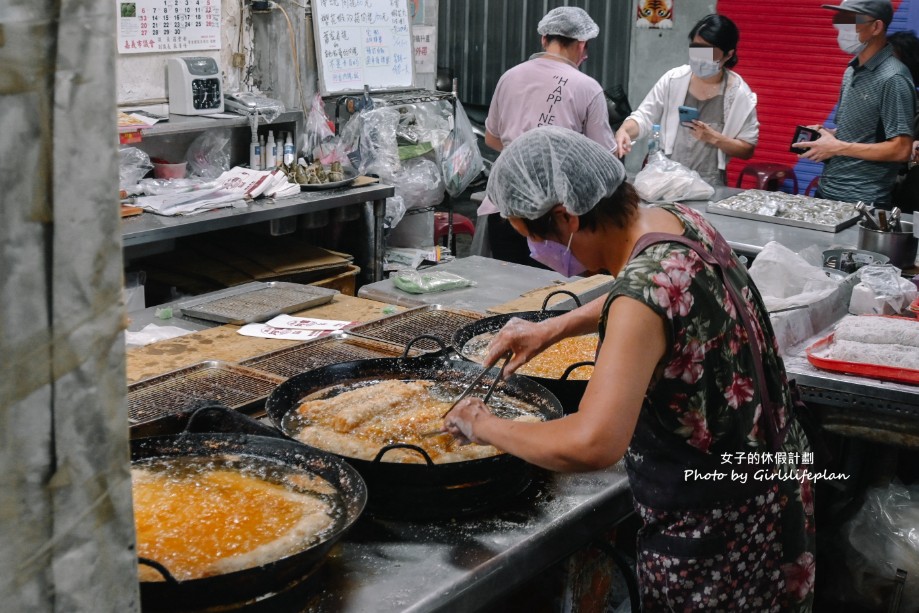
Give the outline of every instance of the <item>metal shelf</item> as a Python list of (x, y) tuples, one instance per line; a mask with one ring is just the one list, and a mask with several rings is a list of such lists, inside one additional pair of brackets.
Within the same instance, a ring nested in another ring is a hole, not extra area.
[[(215, 128), (222, 128), (249, 127), (249, 117), (245, 115), (240, 115), (236, 118), (212, 118), (206, 115), (200, 116), (190, 116), (170, 114), (168, 121), (158, 123), (148, 128), (141, 129), (143, 138), (172, 134), (184, 133)], [(299, 123), (302, 119), (302, 113), (299, 109), (283, 112), (274, 122), (268, 123), (261, 115), (259, 118), (259, 125), (274, 125), (293, 122)]]

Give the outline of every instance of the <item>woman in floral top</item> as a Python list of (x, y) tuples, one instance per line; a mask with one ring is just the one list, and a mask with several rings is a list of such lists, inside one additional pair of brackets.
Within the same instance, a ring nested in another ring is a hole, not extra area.
[(476, 397), (463, 400), (445, 419), (446, 428), (460, 439), (496, 446), (529, 462), (557, 471), (595, 470), (625, 459), (636, 509), (644, 525), (639, 534), (637, 569), (645, 611), (743, 610), (756, 611), (808, 611), (813, 600), (814, 554), (813, 490), (807, 476), (809, 446), (793, 414), (788, 384), (762, 299), (722, 237), (698, 213), (677, 204), (641, 208), (618, 160), (590, 140), (568, 130), (548, 127), (528, 133), (510, 145), (494, 165), (488, 185), (489, 195), (516, 230), (534, 242), (534, 255), (558, 270), (607, 270), (618, 277), (609, 295), (566, 314), (537, 323), (512, 319), (491, 344), (486, 364), (512, 349), (508, 374), (559, 339), (599, 330), (602, 340), (593, 374), (576, 414), (542, 424), (498, 420)]

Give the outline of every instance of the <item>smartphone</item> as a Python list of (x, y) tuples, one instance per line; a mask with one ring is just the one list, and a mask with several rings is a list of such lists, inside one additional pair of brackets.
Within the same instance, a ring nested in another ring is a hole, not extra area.
[(680, 123), (689, 123), (699, 118), (699, 112), (697, 108), (686, 106), (679, 106), (678, 108)]
[(793, 147), (795, 144), (803, 142), (813, 141), (820, 138), (820, 133), (816, 130), (799, 125), (796, 128), (790, 149), (791, 152), (800, 155), (806, 152), (806, 149)]

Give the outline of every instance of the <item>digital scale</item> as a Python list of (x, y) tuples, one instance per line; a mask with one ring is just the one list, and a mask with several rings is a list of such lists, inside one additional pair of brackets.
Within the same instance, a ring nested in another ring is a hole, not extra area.
[(212, 57), (180, 57), (167, 59), (167, 80), (170, 112), (182, 115), (203, 115), (224, 112), (224, 104), (221, 79), (218, 64)]

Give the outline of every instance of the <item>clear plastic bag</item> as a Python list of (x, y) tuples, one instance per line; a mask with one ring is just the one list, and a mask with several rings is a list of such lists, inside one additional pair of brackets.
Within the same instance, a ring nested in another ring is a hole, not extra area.
[(399, 111), (392, 107), (384, 107), (360, 112), (361, 122), (360, 151), (360, 174), (374, 174), (386, 180), (392, 181), (392, 175), (401, 169), (396, 136), (397, 128), (399, 121)]
[(852, 587), (864, 604), (875, 610), (885, 610), (889, 601), (896, 570), (901, 569), (908, 572), (899, 611), (916, 611), (919, 607), (919, 485), (905, 486), (894, 481), (888, 487), (872, 489), (867, 492), (865, 504), (846, 526), (848, 540), (854, 552), (850, 552), (848, 566), (852, 575)]
[(442, 271), (432, 272), (427, 272), (412, 270), (398, 271), (391, 275), (395, 287), (403, 291), (415, 294), (432, 293), (474, 286), (474, 282), (454, 274)]
[(306, 118), (304, 140), (304, 154), (310, 157), (310, 161), (320, 161), (324, 163), (330, 163), (337, 160), (325, 161), (334, 146), (330, 142), (335, 134), (329, 124), (329, 119), (325, 112), (323, 99), (318, 93), (314, 98), (309, 112)]
[(437, 149), (446, 188), (447, 192), (452, 196), (456, 196), (463, 192), (481, 173), (485, 169), (475, 134), (461, 103), (457, 99), (455, 112), (454, 127), (451, 133)]
[(190, 146), (186, 156), (189, 168), (189, 175), (207, 178), (217, 178), (226, 171), (230, 169), (231, 145), (231, 131), (225, 128), (207, 130), (195, 139)]
[(839, 286), (840, 280), (827, 276), (821, 267), (811, 265), (803, 258), (786, 247), (774, 241), (770, 241), (755, 258), (749, 270), (750, 275), (762, 295), (766, 306), (770, 311), (789, 307), (814, 304), (831, 295)]
[(384, 221), (385, 227), (392, 228), (396, 227), (403, 218), (406, 211), (404, 200), (401, 196), (396, 195), (386, 199)]
[(125, 190), (131, 190), (153, 167), (149, 155), (145, 152), (134, 147), (125, 147), (120, 149), (119, 154), (119, 188)]
[(403, 197), (406, 210), (435, 206), (443, 200), (444, 192), (444, 185), (441, 179), (440, 170), (436, 163), (423, 157), (406, 160), (402, 163), (400, 169), (392, 173), (388, 178), (396, 187), (396, 193)]
[(714, 188), (702, 179), (698, 173), (679, 163), (668, 158), (660, 151), (651, 156), (644, 168), (636, 175), (633, 185), (642, 199), (647, 202), (671, 202), (683, 200), (703, 200), (710, 199), (714, 193)]
[(888, 265), (870, 265), (862, 267), (854, 274), (859, 277), (860, 283), (853, 288), (848, 312), (855, 314), (901, 314), (919, 294), (915, 285), (910, 281), (901, 277), (901, 270), (894, 266)]

